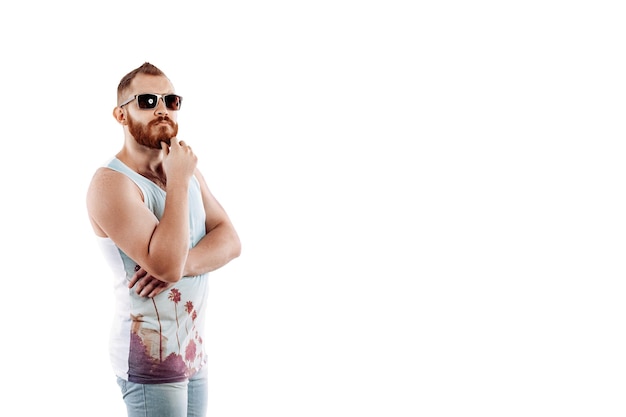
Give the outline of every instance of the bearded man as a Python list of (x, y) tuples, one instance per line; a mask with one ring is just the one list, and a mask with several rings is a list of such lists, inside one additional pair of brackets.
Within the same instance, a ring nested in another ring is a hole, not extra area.
[(87, 211), (94, 232), (113, 274), (116, 303), (110, 343), (111, 362), (130, 417), (205, 417), (208, 397), (204, 327), (204, 320), (209, 272), (221, 267), (240, 255), (241, 245), (237, 234), (226, 212), (209, 190), (207, 183), (197, 167), (197, 157), (186, 142), (178, 139), (177, 115), (182, 106), (182, 97), (176, 94), (173, 85), (160, 69), (147, 62), (123, 77), (118, 86), (117, 105), (113, 110), (113, 116), (123, 129), (124, 141), (121, 150), (106, 164), (95, 172), (87, 192)]

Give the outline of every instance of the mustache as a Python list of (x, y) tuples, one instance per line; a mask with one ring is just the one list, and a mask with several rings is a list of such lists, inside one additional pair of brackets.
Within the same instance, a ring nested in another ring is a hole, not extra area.
[(149, 123), (149, 125), (155, 125), (164, 121), (167, 122), (170, 126), (174, 126), (175, 124), (169, 117), (165, 116), (159, 116), (159, 117)]

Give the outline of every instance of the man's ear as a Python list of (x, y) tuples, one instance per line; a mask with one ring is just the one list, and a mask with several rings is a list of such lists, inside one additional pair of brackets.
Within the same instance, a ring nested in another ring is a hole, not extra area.
[(113, 116), (119, 124), (126, 125), (127, 123), (126, 113), (124, 109), (118, 106), (113, 109)]

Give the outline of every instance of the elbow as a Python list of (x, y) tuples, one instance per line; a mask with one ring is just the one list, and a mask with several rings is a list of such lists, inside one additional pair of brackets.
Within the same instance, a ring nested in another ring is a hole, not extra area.
[(182, 277), (182, 272), (178, 273), (167, 273), (161, 274), (157, 277), (156, 278), (161, 281), (169, 283), (175, 283), (179, 281)]
[(233, 241), (231, 251), (231, 259), (233, 259), (238, 258), (241, 254), (242, 247), (241, 242), (237, 234), (235, 234), (233, 238)]
[(173, 263), (168, 263), (159, 266), (155, 266), (154, 270), (151, 274), (152, 276), (160, 281), (171, 283), (176, 283), (182, 278), (183, 274), (183, 265), (176, 265)]

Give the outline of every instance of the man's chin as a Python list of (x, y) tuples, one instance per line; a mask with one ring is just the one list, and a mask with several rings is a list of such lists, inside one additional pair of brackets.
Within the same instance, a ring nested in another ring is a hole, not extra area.
[(163, 142), (167, 144), (169, 147), (171, 144), (171, 138), (175, 136), (175, 134), (170, 127), (163, 126), (160, 132), (157, 133), (160, 133), (154, 136), (159, 137), (158, 142), (160, 147), (160, 143)]

